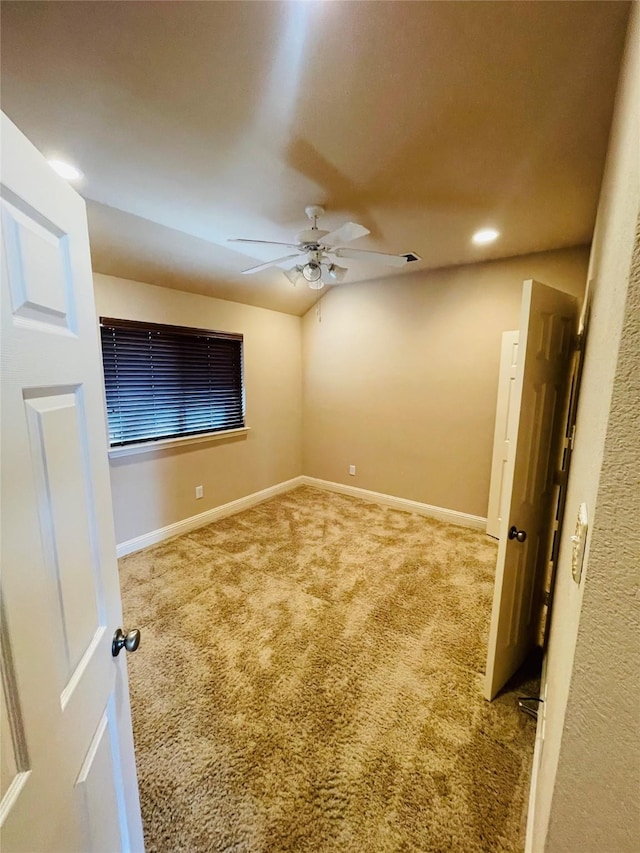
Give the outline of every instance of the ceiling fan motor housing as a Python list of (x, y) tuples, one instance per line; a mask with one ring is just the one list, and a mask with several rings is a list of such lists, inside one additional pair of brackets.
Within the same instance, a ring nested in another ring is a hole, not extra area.
[(297, 241), (301, 244), (318, 244), (321, 240), (322, 237), (329, 233), (328, 231), (319, 229), (309, 229), (300, 232), (297, 236)]

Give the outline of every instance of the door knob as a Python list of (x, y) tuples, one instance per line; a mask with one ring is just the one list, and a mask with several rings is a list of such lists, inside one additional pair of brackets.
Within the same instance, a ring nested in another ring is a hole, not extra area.
[(508, 538), (511, 540), (515, 539), (521, 543), (525, 541), (527, 537), (526, 531), (522, 530), (518, 530), (515, 526), (511, 526), (511, 527), (508, 533)]
[(112, 654), (115, 658), (124, 647), (127, 652), (132, 652), (136, 651), (140, 644), (141, 635), (140, 630), (136, 629), (129, 630), (126, 636), (120, 627), (114, 633), (112, 644)]

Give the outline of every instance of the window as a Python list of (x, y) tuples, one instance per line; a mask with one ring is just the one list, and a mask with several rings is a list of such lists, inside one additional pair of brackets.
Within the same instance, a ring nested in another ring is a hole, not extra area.
[(110, 443), (112, 447), (239, 428), (244, 428), (244, 405), (242, 359), (243, 335), (106, 318), (101, 318), (100, 323)]

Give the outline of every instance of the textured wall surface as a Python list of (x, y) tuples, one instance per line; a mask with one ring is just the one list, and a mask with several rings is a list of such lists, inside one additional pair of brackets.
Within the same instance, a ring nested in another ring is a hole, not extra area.
[[(636, 3), (630, 22), (625, 60), (623, 64), (588, 274), (593, 296), (577, 420), (576, 439), (568, 487), (564, 528), (562, 532), (546, 670), (547, 683), (544, 736), (534, 800), (532, 850), (544, 850), (551, 812), (553, 819), (547, 849), (564, 853), (590, 851), (623, 853), (634, 819), (627, 810), (633, 777), (625, 777), (630, 758), (628, 706), (638, 700), (637, 685), (627, 677), (626, 667), (637, 644), (626, 631), (633, 618), (628, 589), (632, 568), (624, 532), (611, 525), (623, 523), (623, 514), (631, 511), (638, 518), (637, 497), (615, 492), (610, 473), (618, 452), (624, 471), (631, 470), (638, 443), (625, 446), (631, 426), (623, 427), (625, 399), (630, 398), (632, 386), (625, 387), (625, 359), (637, 359), (638, 349), (633, 350), (633, 313), (630, 277), (640, 197), (640, 55), (639, 10)], [(587, 503), (590, 522), (582, 581), (578, 587), (571, 575), (571, 541), (579, 505)], [(611, 789), (624, 798), (612, 809), (608, 784), (619, 771), (622, 790), (617, 784)], [(588, 692), (584, 673), (593, 667), (595, 682)], [(611, 741), (612, 752), (606, 753), (606, 741)], [(633, 409), (626, 411), (633, 421)]]
[(614, 851), (618, 853), (637, 852), (640, 836), (640, 644), (640, 524), (640, 449), (638, 426), (640, 407), (640, 229), (637, 233), (628, 300), (615, 379), (589, 557), (588, 577), (585, 588), (547, 845), (549, 853)]

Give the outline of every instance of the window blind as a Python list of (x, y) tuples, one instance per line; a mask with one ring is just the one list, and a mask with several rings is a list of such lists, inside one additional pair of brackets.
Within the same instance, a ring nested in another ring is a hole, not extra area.
[(244, 407), (242, 353), (243, 335), (107, 318), (100, 318), (100, 324), (110, 444), (116, 446), (244, 427)]

